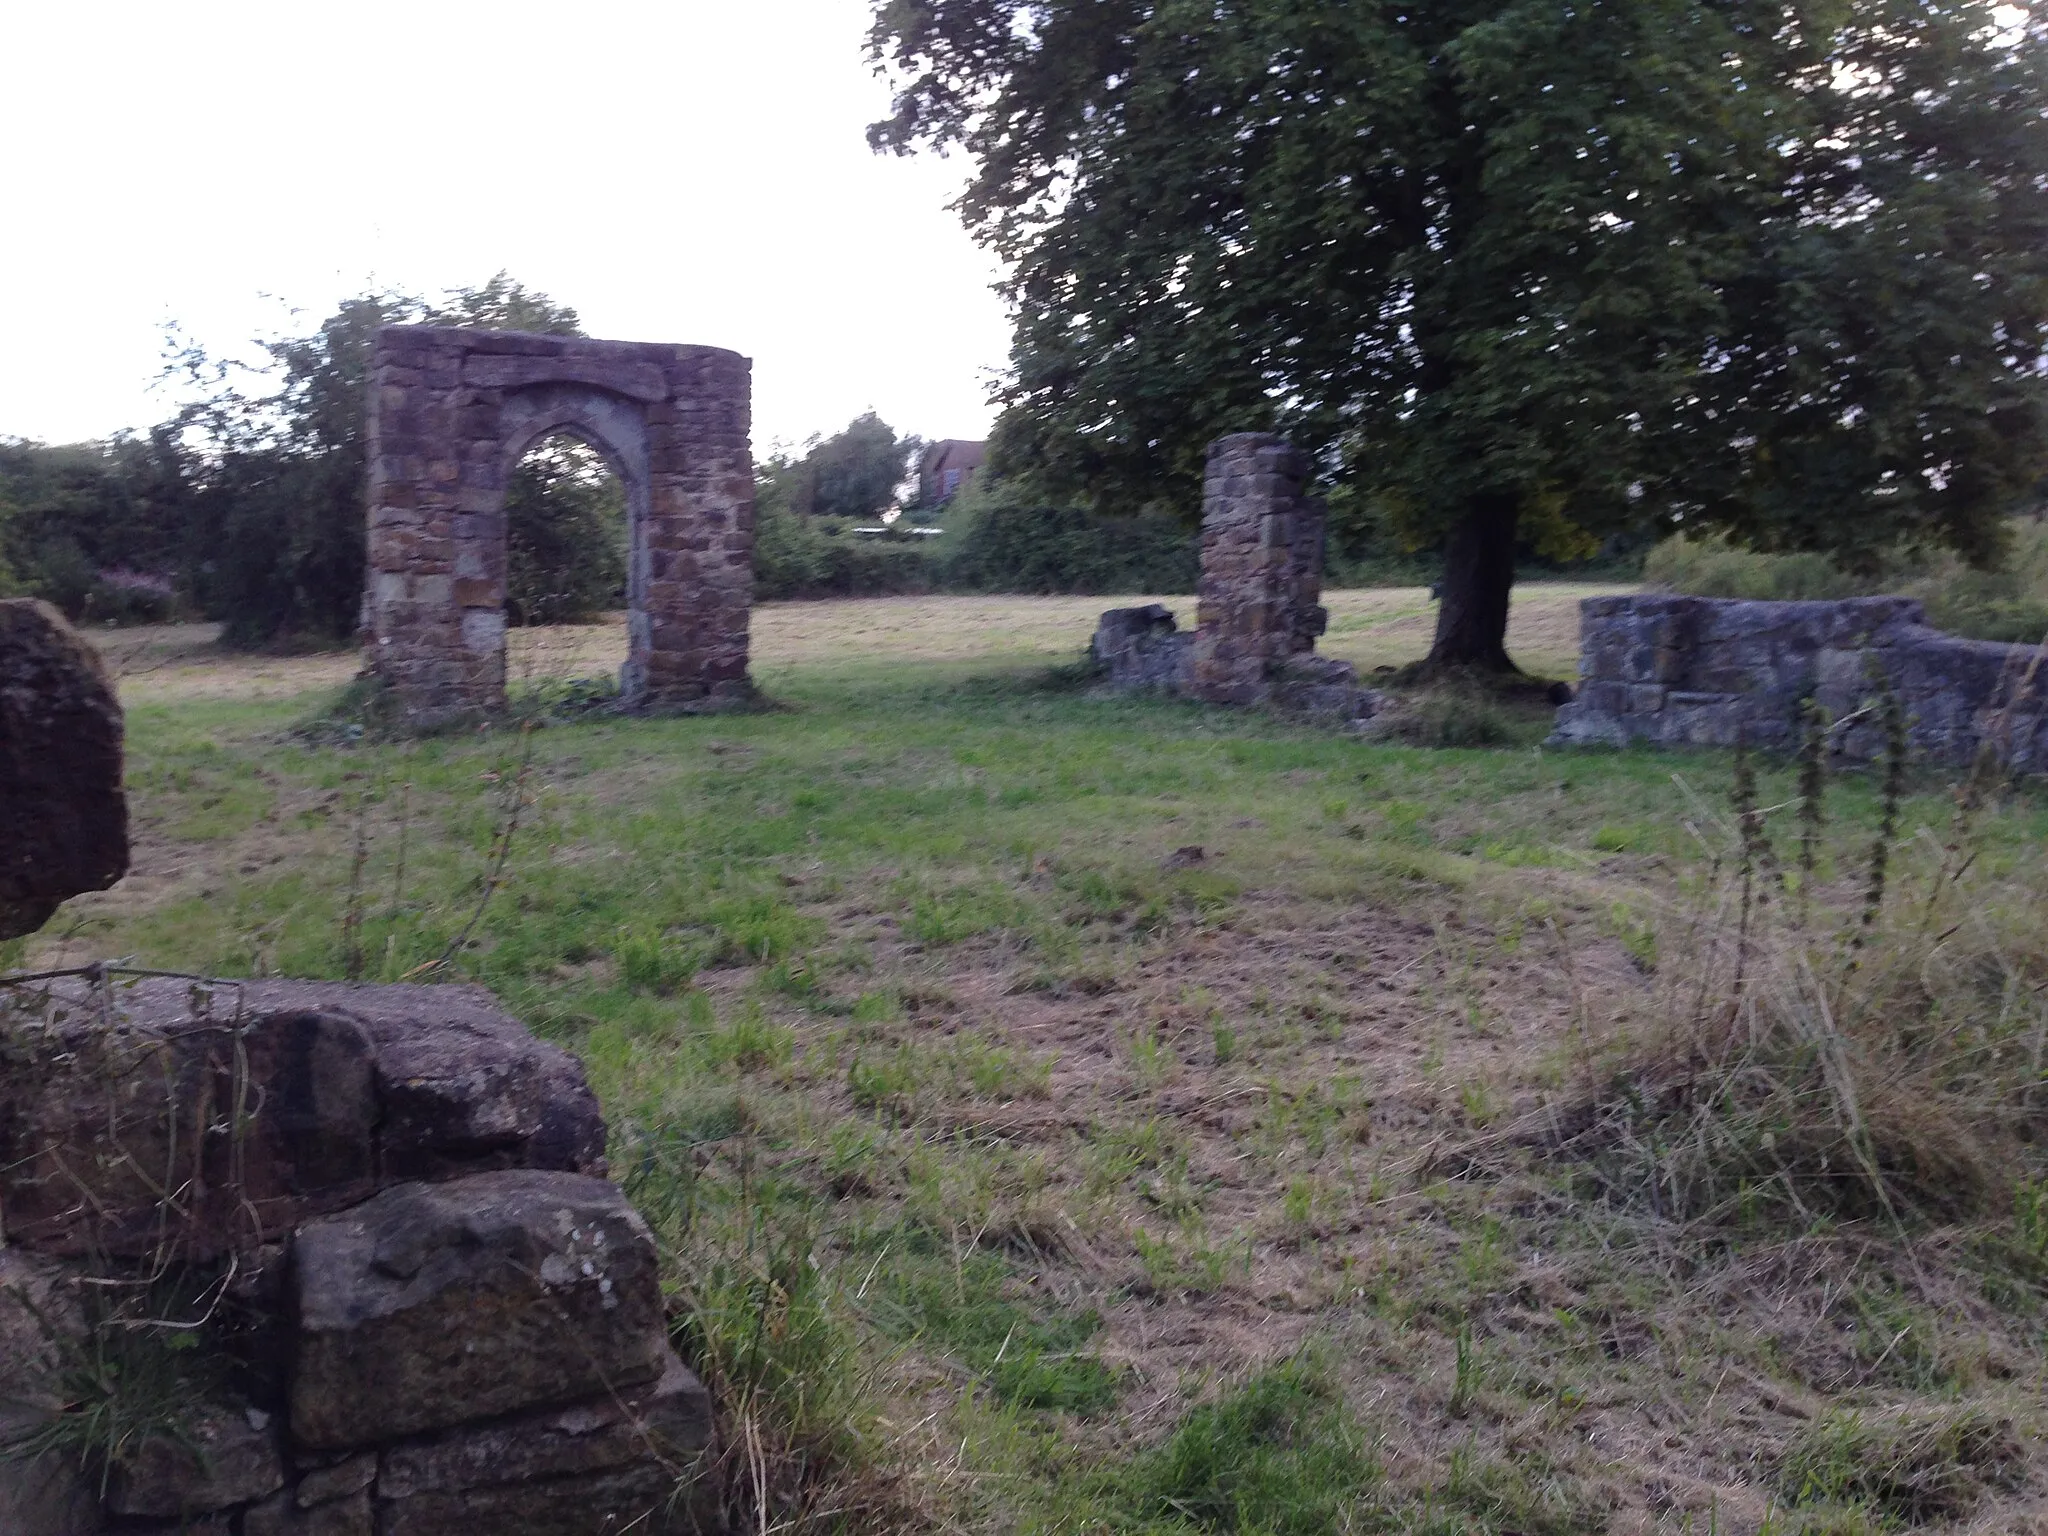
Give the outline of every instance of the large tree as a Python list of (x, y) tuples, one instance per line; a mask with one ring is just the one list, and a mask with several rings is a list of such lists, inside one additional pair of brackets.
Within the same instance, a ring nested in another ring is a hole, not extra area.
[(1439, 0), (881, 0), (872, 45), (897, 74), (896, 114), (871, 135), (885, 149), (964, 146), (977, 170), (959, 205), (971, 228), (1010, 261), (1017, 334), (997, 461), (1110, 501), (1193, 500), (1205, 440), (1224, 431), (1279, 427), (1314, 452), (1327, 477), (1447, 561), (1433, 662), (1500, 668), (1517, 542), (1560, 554), (1644, 524), (1724, 528), (1761, 547), (1827, 550), (1854, 562), (1905, 539), (1991, 556), (2008, 499), (2036, 473), (2048, 246), (2041, 48), (2031, 13), (1946, 0)]
[(763, 494), (793, 514), (855, 519), (873, 518), (890, 506), (924, 443), (916, 435), (901, 437), (871, 409), (856, 417), (840, 432), (808, 440), (801, 455), (773, 452), (762, 464)]

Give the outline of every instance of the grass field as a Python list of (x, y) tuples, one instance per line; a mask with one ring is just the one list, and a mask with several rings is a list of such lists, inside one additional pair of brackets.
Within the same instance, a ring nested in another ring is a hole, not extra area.
[[(767, 691), (830, 671), (862, 672), (891, 663), (922, 665), (971, 662), (982, 672), (994, 665), (1040, 665), (1070, 661), (1085, 651), (1097, 618), (1105, 607), (1159, 601), (1173, 607), (1184, 627), (1193, 623), (1193, 599), (1155, 596), (1044, 598), (993, 597), (900, 598), (763, 604), (756, 609), (752, 629), (753, 675)], [(101, 641), (131, 705), (212, 699), (236, 702), (277, 701), (343, 685), (359, 665), (354, 652), (291, 657), (245, 657), (228, 667), (213, 644), (214, 626), (188, 625), (106, 632)], [(1352, 661), (1365, 671), (1418, 659), (1428, 648), (1435, 610), (1425, 588), (1336, 591), (1326, 595), (1331, 622), (1321, 651)], [(616, 673), (626, 654), (623, 615), (603, 624), (511, 631), (508, 672), (517, 683)], [(1556, 583), (1526, 587), (1517, 603), (1509, 643), (1527, 670), (1567, 678), (1575, 670), (1578, 598), (1615, 588)]]
[[(213, 974), (474, 978), (585, 1061), (613, 1125), (612, 1166), (669, 1244), (684, 1345), (722, 1393), (735, 1503), (753, 1528), (1200, 1532), (1867, 1532), (1901, 1527), (2048, 1532), (2040, 1437), (2048, 1326), (2048, 1194), (2026, 1137), (2043, 1109), (2043, 795), (2002, 789), (1963, 827), (1945, 783), (1908, 783), (1882, 921), (1856, 927), (1882, 792), (1864, 773), (1839, 779), (1802, 890), (1856, 939), (1798, 949), (1851, 977), (1825, 996), (1918, 1031), (1878, 1064), (1915, 1060), (1934, 1086), (1908, 1094), (1832, 1022), (1768, 1081), (1686, 1096), (1709, 1064), (1668, 1039), (1677, 994), (1727, 995), (1752, 1032), (1775, 999), (1701, 961), (1739, 846), (1727, 754), (1550, 753), (1534, 720), (1496, 750), (1432, 750), (1363, 741), (1265, 716), (1091, 695), (1070, 666), (1106, 599), (941, 599), (764, 606), (755, 616), (756, 678), (779, 709), (706, 720), (607, 719), (389, 745), (318, 747), (288, 733), (353, 672), (353, 657), (226, 658), (196, 629), (107, 636), (128, 706), (136, 868), (114, 891), (78, 900), (15, 958), (35, 965), (109, 956)], [(1427, 644), (1426, 593), (1332, 593), (1328, 651), (1371, 667), (1414, 659)], [(1867, 1089), (1818, 1171), (1793, 1156), (1808, 1099), (1770, 1095), (1813, 1062)], [(1579, 588), (1524, 588), (1510, 645), (1532, 671), (1570, 674)], [(515, 677), (582, 676), (617, 664), (617, 627), (517, 635)], [(1947, 1096), (2014, 1130), (1980, 1169), (1931, 1117)], [(1901, 1191), (1949, 1179), (1949, 1205), (1837, 1199), (1865, 1160)], [(1793, 805), (1791, 768), (1767, 766), (1754, 804)], [(485, 900), (488, 869), (516, 806), (506, 882)], [(472, 943), (431, 969), (482, 906)], [(1695, 1198), (1730, 1167), (1728, 1199)]]

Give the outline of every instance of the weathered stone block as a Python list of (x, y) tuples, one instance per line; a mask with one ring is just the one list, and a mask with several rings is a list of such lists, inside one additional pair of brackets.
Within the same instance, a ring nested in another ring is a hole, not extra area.
[(529, 1484), (507, 1484), (455, 1492), (426, 1493), (383, 1505), (379, 1536), (448, 1536), (457, 1532), (488, 1532), (492, 1536), (678, 1536), (716, 1528), (700, 1516), (674, 1474), (656, 1464), (646, 1463), (632, 1467)]
[(109, 887), (127, 871), (127, 809), (122, 787), (123, 723), (114, 688), (95, 650), (49, 605), (28, 599), (0, 599), (0, 940), (34, 932), (68, 896)]
[(1091, 658), (1104, 675), (1109, 686), (1116, 689), (1175, 689), (1179, 684), (1191, 636), (1178, 632), (1172, 613), (1162, 604), (1153, 604), (1135, 608), (1105, 611), (1091, 642)]
[[(282, 982), (223, 983), (197, 997), (185, 983), (151, 979), (101, 995), (71, 982), (54, 989), (48, 1008), (16, 1025), (16, 1059), (0, 1078), (0, 1212), (7, 1240), (56, 1254), (144, 1254), (166, 1244), (196, 1257), (273, 1240), (310, 1215), (341, 1208), (397, 1181), (521, 1165), (588, 1173), (602, 1170), (605, 1128), (575, 1059), (533, 1037), (481, 988)], [(239, 1138), (193, 1135), (239, 1106), (244, 1116)], [(178, 1170), (187, 1188), (176, 1208), (157, 1199), (166, 1169)]]
[(344, 1498), (371, 1487), (377, 1478), (378, 1460), (374, 1453), (365, 1453), (304, 1473), (293, 1490), (293, 1498), (299, 1508), (305, 1509)]
[(116, 1515), (148, 1517), (180, 1517), (218, 1512), (274, 1493), (283, 1486), (285, 1476), (275, 1428), (268, 1415), (235, 1403), (206, 1403), (184, 1414), (172, 1432), (150, 1436), (115, 1463), (106, 1507)]
[(286, 1491), (249, 1508), (241, 1518), (241, 1536), (375, 1536), (375, 1520), (370, 1493), (366, 1489), (353, 1491), (336, 1499), (307, 1506)]
[(598, 1178), (523, 1170), (476, 1175), (440, 1185), (400, 1185), (343, 1214), (310, 1222), (299, 1232), (293, 1261), (298, 1335), (291, 1390), (291, 1424), (296, 1439), (314, 1448), (354, 1448), (504, 1413), (596, 1395), (653, 1379), (667, 1363), (655, 1251), (647, 1229), (616, 1187)]
[(458, 1429), (428, 1440), (395, 1446), (383, 1452), (377, 1486), (381, 1498), (400, 1500), (615, 1470), (651, 1459), (675, 1475), (695, 1466), (710, 1444), (712, 1428), (709, 1396), (695, 1376), (670, 1354), (661, 1375), (652, 1385), (526, 1416)]
[[(1837, 719), (1859, 710), (1888, 685), (1907, 708), (1911, 749), (1925, 759), (1961, 767), (1988, 742), (2016, 772), (2037, 772), (2048, 766), (2037, 721), (2048, 698), (2048, 669), (2026, 682), (2036, 648), (1964, 640), (1930, 630), (1919, 603), (1896, 596), (1825, 602), (1740, 602), (1657, 594), (1587, 599), (1581, 605), (1581, 696), (1558, 713), (1555, 744), (1645, 739), (1676, 743), (1727, 745), (1740, 737), (1759, 747), (1788, 750), (1800, 739), (1802, 705), (1812, 697)], [(1834, 736), (1833, 750), (1849, 758), (1868, 758), (1883, 750), (1884, 732), (1866, 723)], [(1644, 708), (1638, 687), (1653, 682), (1673, 684), (1667, 707), (1659, 716)]]

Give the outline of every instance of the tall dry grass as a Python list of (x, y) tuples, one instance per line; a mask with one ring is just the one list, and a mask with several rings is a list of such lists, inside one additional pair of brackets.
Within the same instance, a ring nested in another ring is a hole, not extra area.
[[(1881, 704), (1890, 739), (1876, 831), (1866, 846), (1839, 850), (1847, 877), (1823, 878), (1827, 788), (1824, 720), (1812, 720), (1794, 800), (1764, 807), (1747, 754), (1738, 754), (1731, 814), (1696, 800), (1691, 826), (1713, 852), (1707, 880), (1665, 923), (1647, 1012), (1605, 1055), (1606, 1069), (1567, 1124), (1566, 1143), (1587, 1156), (1612, 1197), (1678, 1220), (1876, 1218), (1902, 1223), (1953, 1222), (2007, 1209), (2027, 1192), (2048, 1114), (2048, 872), (2030, 858), (1994, 874), (1978, 854), (1981, 813), (2003, 786), (1991, 753), (1955, 788), (1949, 828), (1901, 840), (1897, 827), (1906, 774), (1903, 718), (1894, 700)], [(1780, 858), (1776, 828), (1794, 822), (1794, 858)]]

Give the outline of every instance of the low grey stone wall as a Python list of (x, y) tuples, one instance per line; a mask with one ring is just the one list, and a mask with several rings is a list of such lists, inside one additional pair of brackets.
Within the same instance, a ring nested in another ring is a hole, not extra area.
[[(1966, 640), (1927, 627), (1922, 604), (1905, 598), (1879, 597), (1820, 602), (1741, 601), (1661, 594), (1589, 597), (1581, 603), (1580, 687), (1576, 699), (1559, 710), (1552, 745), (1652, 743), (1728, 746), (1740, 737), (1765, 749), (1791, 750), (1800, 738), (1802, 704), (1816, 699), (1835, 721), (1850, 721), (1889, 685), (1905, 706), (1914, 756), (1947, 765), (1968, 765), (1987, 740), (2016, 771), (2037, 772), (2048, 766), (2048, 661), (2032, 646)], [(1882, 752), (1883, 732), (1872, 711), (1834, 732), (1832, 750), (1857, 760)]]

